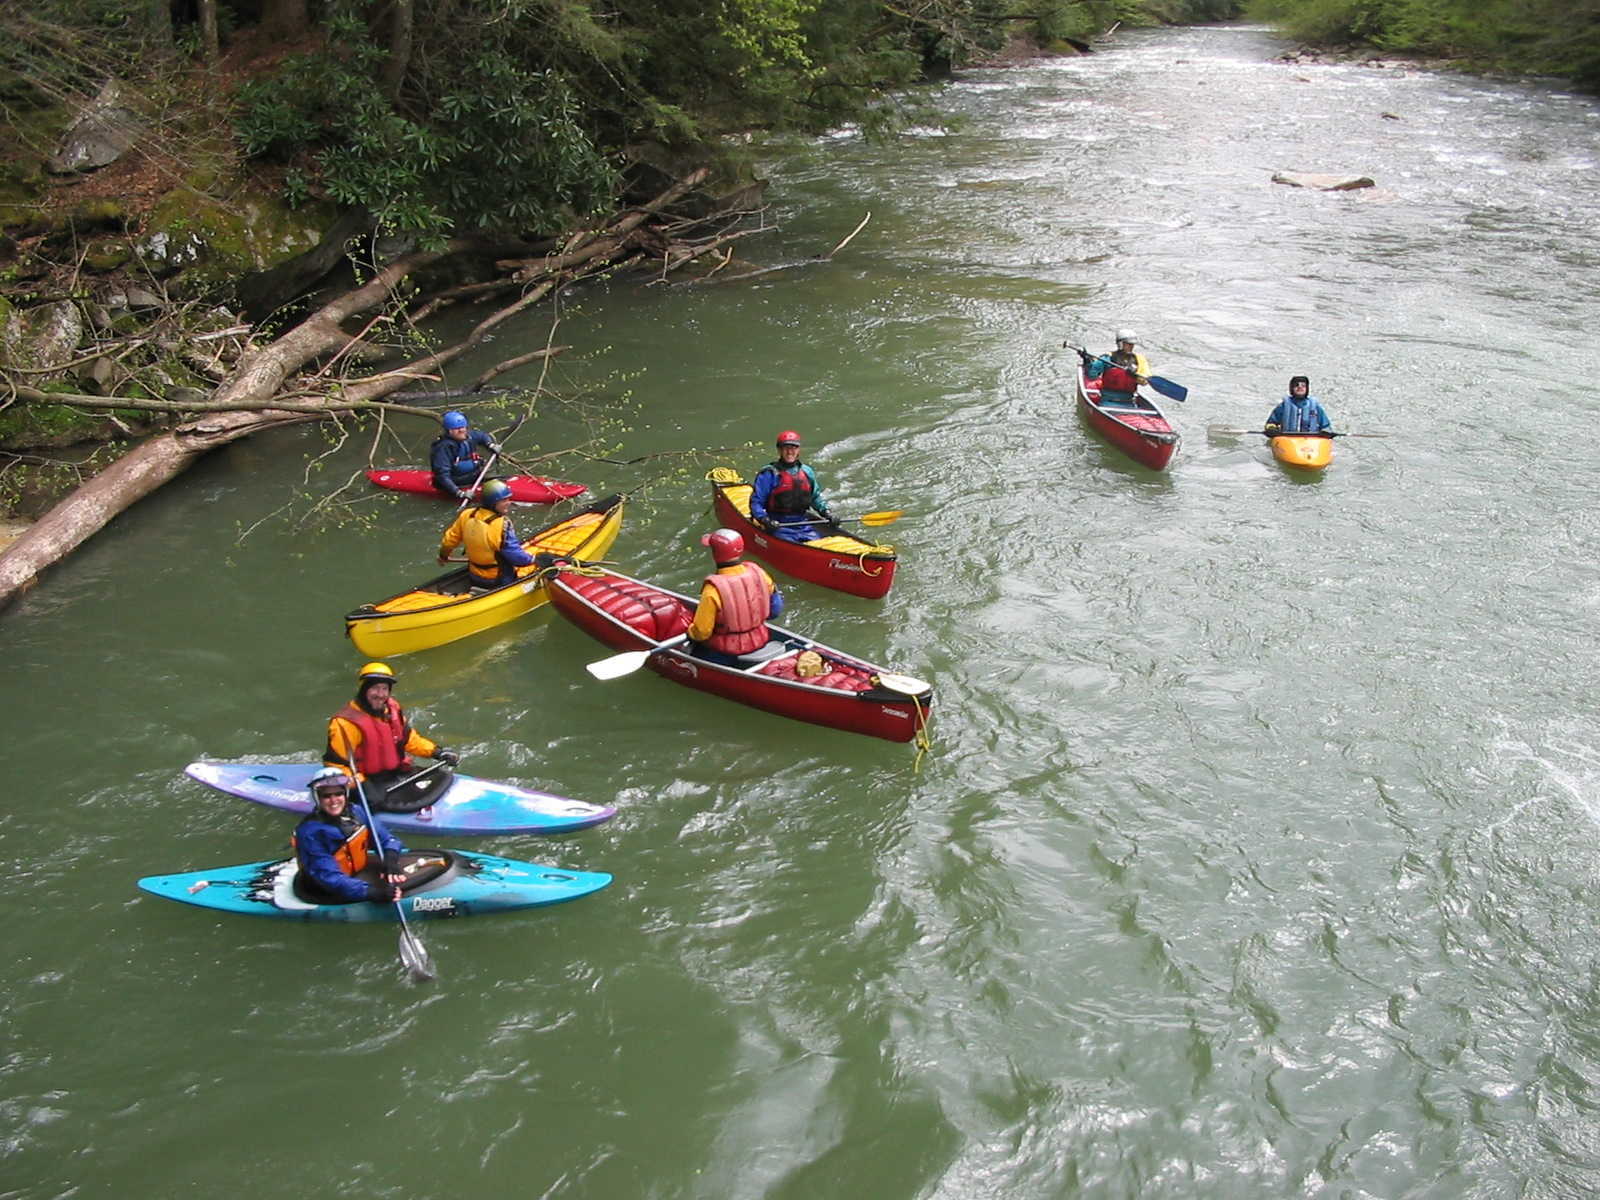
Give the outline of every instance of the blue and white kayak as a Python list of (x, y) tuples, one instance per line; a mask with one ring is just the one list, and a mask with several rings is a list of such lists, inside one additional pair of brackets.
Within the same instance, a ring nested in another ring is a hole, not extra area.
[[(611, 874), (575, 871), (459, 850), (409, 852), (401, 861), (434, 876), (405, 892), (401, 901), (410, 920), (490, 914), (562, 903), (599, 891), (611, 883)], [(319, 903), (304, 898), (297, 890), (298, 862), (293, 858), (192, 872), (144, 877), (137, 882), (141, 889), (153, 895), (217, 911), (298, 920), (348, 922), (381, 922), (397, 920), (395, 903)]]
[[(614, 817), (616, 809), (456, 773), (449, 787), (432, 805), (412, 813), (378, 812), (384, 825), (395, 832), (458, 835), (563, 834), (588, 828)], [(184, 769), (190, 777), (233, 796), (303, 816), (312, 810), (308, 789), (311, 776), (322, 767), (320, 763), (241, 763), (193, 762)]]

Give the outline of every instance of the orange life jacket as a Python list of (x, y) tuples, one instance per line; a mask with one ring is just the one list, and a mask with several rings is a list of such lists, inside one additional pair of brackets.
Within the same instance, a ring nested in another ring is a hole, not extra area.
[[(332, 855), (342, 871), (348, 875), (357, 875), (369, 865), (371, 840), (369, 829), (363, 824), (358, 826), (347, 837), (343, 844)], [(292, 833), (290, 841), (298, 856), (298, 840)]]
[(759, 569), (747, 563), (736, 574), (713, 573), (705, 579), (716, 591), (721, 602), (713, 632), (704, 643), (709, 649), (732, 655), (747, 654), (766, 644), (769, 638), (765, 623), (771, 606), (771, 590), (768, 581)]

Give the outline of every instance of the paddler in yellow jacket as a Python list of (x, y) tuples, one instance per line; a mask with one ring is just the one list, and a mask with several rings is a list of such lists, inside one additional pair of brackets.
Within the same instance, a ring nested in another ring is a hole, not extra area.
[(471, 580), (475, 587), (496, 588), (512, 582), (533, 568), (535, 560), (523, 547), (512, 525), (509, 514), (512, 503), (511, 487), (502, 480), (486, 480), (480, 488), (478, 503), (463, 509), (442, 535), (437, 561), (443, 566), (456, 546), (465, 545)]
[(725, 665), (766, 645), (771, 637), (765, 621), (781, 615), (785, 602), (769, 574), (760, 565), (741, 561), (745, 546), (743, 537), (736, 531), (720, 528), (702, 537), (701, 543), (711, 549), (716, 570), (704, 580), (699, 602), (687, 633), (696, 656)]
[[(397, 679), (389, 665), (373, 661), (360, 668), (357, 695), (329, 720), (323, 763), (362, 780), (362, 793), (371, 811), (414, 812), (431, 803), (453, 780), (452, 769), (460, 757), (417, 732), (391, 693)], [(436, 759), (442, 765), (416, 773), (412, 755)]]

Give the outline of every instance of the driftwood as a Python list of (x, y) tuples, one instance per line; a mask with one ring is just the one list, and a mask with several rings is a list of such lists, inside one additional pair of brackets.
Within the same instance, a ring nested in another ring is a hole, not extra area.
[[(728, 215), (697, 219), (672, 218), (670, 209), (703, 182), (708, 172), (699, 169), (644, 205), (572, 235), (544, 255), (498, 260), (501, 279), (458, 287), (425, 298), (408, 316), (413, 322), (445, 305), (518, 292), (516, 297), (484, 318), (457, 344), (419, 356), (397, 368), (359, 378), (348, 374), (351, 358), (372, 328), (397, 308), (399, 284), (453, 254), (483, 254), (484, 243), (462, 238), (438, 249), (416, 252), (385, 265), (363, 284), (333, 299), (273, 341), (247, 347), (206, 399), (153, 401), (125, 397), (47, 394), (12, 380), (0, 403), (62, 403), (100, 409), (131, 408), (182, 413), (191, 419), (148, 439), (68, 495), (0, 554), (0, 606), (7, 602), (126, 508), (179, 474), (202, 454), (254, 432), (312, 420), (331, 419), (371, 408), (436, 418), (435, 411), (381, 400), (422, 380), (438, 381), (441, 369), (480, 343), (489, 332), (573, 280), (628, 265), (664, 262), (674, 267), (724, 245), (738, 236), (723, 228), (704, 241), (685, 236)], [(551, 346), (501, 362), (478, 377), (473, 392), (504, 371), (534, 360), (548, 361), (565, 347)], [(346, 327), (357, 318), (376, 313), (357, 333)], [(859, 227), (820, 261), (826, 261), (860, 231)]]

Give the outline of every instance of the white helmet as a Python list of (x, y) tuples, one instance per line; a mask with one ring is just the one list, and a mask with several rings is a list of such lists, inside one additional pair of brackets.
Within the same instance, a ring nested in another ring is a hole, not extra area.
[(344, 771), (336, 767), (326, 766), (314, 773), (307, 786), (315, 803), (321, 789), (337, 786), (348, 792), (350, 784), (349, 778)]
[(1136, 343), (1136, 338), (1134, 332), (1130, 329), (1124, 328), (1117, 331), (1115, 338), (1117, 343), (1127, 342), (1131, 344)]

